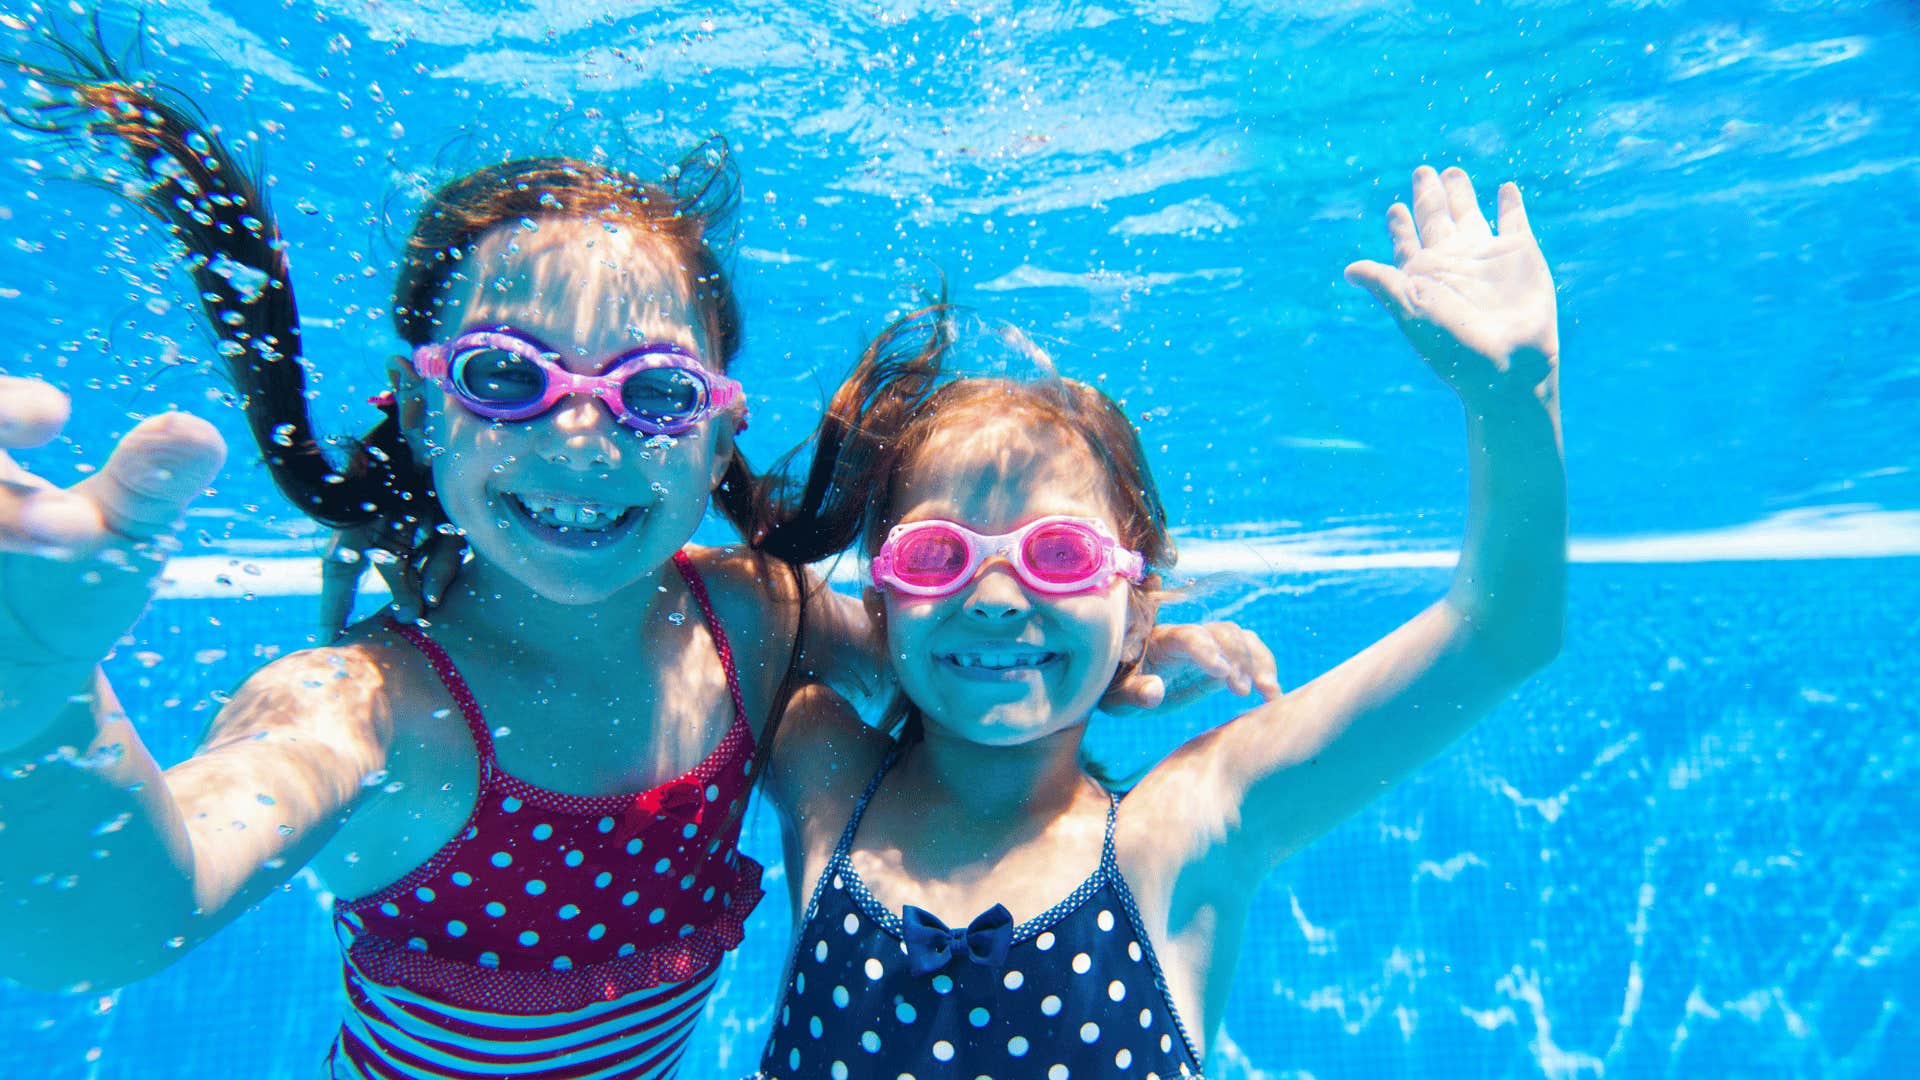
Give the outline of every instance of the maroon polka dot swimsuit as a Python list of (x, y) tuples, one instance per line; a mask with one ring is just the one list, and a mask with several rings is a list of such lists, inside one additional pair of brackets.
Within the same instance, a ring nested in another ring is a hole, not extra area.
[(734, 720), (717, 746), (686, 775), (637, 794), (584, 798), (543, 789), (502, 771), (482, 712), (443, 650), (418, 630), (403, 625), (398, 631), (424, 652), (467, 720), (479, 754), (479, 794), (466, 826), (423, 865), (374, 895), (335, 904), (335, 925), (344, 949), (349, 1014), (329, 1059), (335, 1077), (562, 1076), (670, 1076), (722, 955), (741, 941), (743, 920), (760, 898), (761, 866), (737, 852), (739, 821), (730, 808), (745, 798), (754, 745), (729, 647), (697, 572), (683, 553), (673, 559), (705, 617), (733, 698)]

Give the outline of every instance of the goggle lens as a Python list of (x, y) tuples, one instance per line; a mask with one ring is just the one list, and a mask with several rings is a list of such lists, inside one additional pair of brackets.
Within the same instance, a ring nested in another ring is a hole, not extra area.
[(705, 404), (707, 389), (705, 383), (691, 371), (681, 368), (659, 367), (633, 372), (622, 383), (620, 392), (622, 403), (628, 412), (650, 423), (666, 425), (680, 424), (697, 415)]
[(475, 401), (507, 407), (525, 406), (541, 399), (546, 391), (546, 376), (539, 366), (528, 358), (502, 348), (483, 347), (461, 351), (454, 356), (448, 374), (458, 393)]
[(1023, 545), (1024, 560), (1030, 572), (1046, 583), (1063, 586), (1081, 582), (1095, 574), (1101, 566), (1104, 549), (1098, 536), (1086, 527), (1064, 523), (1051, 523), (1028, 534)]
[(918, 588), (935, 588), (945, 586), (957, 580), (967, 567), (970, 556), (968, 545), (962, 536), (944, 529), (925, 529), (906, 536), (894, 555), (894, 573), (903, 581)]

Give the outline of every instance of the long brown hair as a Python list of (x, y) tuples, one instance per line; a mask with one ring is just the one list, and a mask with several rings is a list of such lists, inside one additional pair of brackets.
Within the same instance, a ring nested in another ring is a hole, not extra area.
[[(1135, 428), (1117, 404), (1099, 389), (1047, 370), (1038, 378), (950, 377), (947, 366), (957, 339), (955, 307), (941, 300), (894, 320), (866, 346), (854, 370), (839, 388), (809, 442), (813, 452), (807, 469), (775, 492), (785, 517), (780, 526), (787, 549), (811, 561), (843, 550), (862, 538), (869, 558), (897, 519), (899, 491), (934, 433), (980, 415), (1017, 416), (1035, 426), (1052, 428), (1082, 442), (1100, 465), (1121, 541), (1144, 557), (1150, 576), (1133, 591), (1135, 617), (1151, 619), (1159, 569), (1170, 566), (1176, 555), (1163, 508)], [(919, 737), (919, 716), (903, 695), (898, 695), (886, 714), (905, 742)], [(1138, 659), (1130, 659), (1115, 673), (1116, 684), (1137, 669)], [(774, 476), (791, 475), (797, 451), (775, 468)]]

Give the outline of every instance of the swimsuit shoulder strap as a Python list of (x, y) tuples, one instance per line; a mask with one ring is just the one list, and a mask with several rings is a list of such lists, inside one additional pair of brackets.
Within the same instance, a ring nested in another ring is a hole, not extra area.
[(444, 649), (417, 627), (396, 621), (389, 621), (390, 626), (424, 655), (436, 675), (460, 709), (478, 751), (481, 784), (484, 789), (496, 769), (493, 740), (481, 710), (470, 689)]
[(899, 757), (902, 748), (896, 747), (890, 750), (879, 768), (869, 782), (857, 801), (833, 852), (829, 865), (846, 861), (859, 825), (869, 804), (885, 776)]
[(734, 725), (747, 724), (747, 714), (730, 644), (714, 609), (703, 579), (686, 551), (676, 551), (672, 560), (699, 608), (721, 664), (734, 707)]
[(1122, 796), (1117, 792), (1108, 790), (1109, 802), (1104, 830), (1103, 845), (1101, 856), (1101, 869), (1114, 879), (1119, 877), (1117, 858), (1115, 848), (1115, 829), (1118, 809)]

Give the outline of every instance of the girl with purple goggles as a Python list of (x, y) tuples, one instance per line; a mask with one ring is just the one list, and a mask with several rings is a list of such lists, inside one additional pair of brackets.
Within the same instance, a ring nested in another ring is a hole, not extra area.
[(739, 407), (738, 430), (745, 430), (747, 410), (740, 382), (703, 368), (696, 354), (674, 343), (648, 343), (616, 357), (600, 375), (578, 374), (559, 363), (560, 354), (523, 330), (503, 325), (463, 332), (447, 344), (423, 344), (412, 355), (413, 368), (479, 416), (502, 421), (524, 421), (544, 414), (568, 394), (587, 393), (602, 401), (620, 422), (647, 435), (679, 436), (718, 413)]

